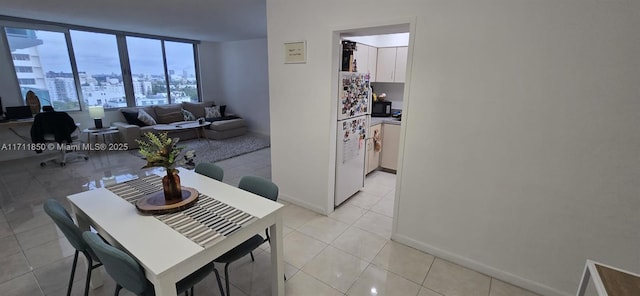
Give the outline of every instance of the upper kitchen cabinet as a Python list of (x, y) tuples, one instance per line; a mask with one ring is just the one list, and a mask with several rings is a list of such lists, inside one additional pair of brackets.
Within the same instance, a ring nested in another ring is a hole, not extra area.
[(377, 48), (363, 44), (357, 43), (356, 47), (356, 51), (354, 53), (354, 57), (356, 61), (357, 68), (357, 72), (370, 74), (370, 81), (374, 82), (376, 75), (377, 52)]
[(408, 47), (385, 47), (377, 49), (377, 55), (376, 82), (405, 82)]

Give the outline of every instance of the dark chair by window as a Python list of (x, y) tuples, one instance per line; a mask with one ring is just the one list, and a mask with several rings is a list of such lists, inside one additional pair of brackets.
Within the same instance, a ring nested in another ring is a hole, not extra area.
[(82, 238), (82, 231), (78, 228), (69, 214), (63, 206), (57, 201), (53, 199), (48, 199), (43, 206), (45, 211), (52, 219), (65, 236), (72, 246), (76, 249), (75, 253), (67, 292), (67, 296), (71, 294), (76, 267), (79, 253), (82, 253), (86, 258), (88, 262), (87, 271), (87, 276), (85, 282), (85, 289), (84, 296), (88, 295), (91, 274), (92, 270), (102, 265), (96, 256)]
[[(33, 143), (71, 144), (77, 141), (79, 137), (77, 132), (78, 127), (73, 119), (68, 113), (54, 111), (50, 106), (46, 106), (42, 109), (49, 111), (40, 113), (35, 116), (31, 130), (31, 139)], [(58, 149), (61, 153), (57, 156), (44, 160), (40, 163), (42, 167), (49, 161), (58, 161), (61, 166), (65, 166), (67, 161), (72, 158), (79, 158), (88, 159), (86, 155), (77, 151), (68, 152), (67, 149)], [(43, 151), (35, 151), (40, 154)], [(56, 144), (56, 149), (58, 148)]]
[[(270, 241), (268, 229), (265, 232), (266, 238), (264, 238), (260, 235), (257, 234), (227, 252), (214, 260), (214, 262), (225, 264), (225, 277), (226, 295), (230, 296), (228, 267), (231, 263), (247, 255), (251, 256), (252, 261), (254, 261), (253, 251), (265, 242)], [(251, 176), (243, 176), (238, 185), (239, 188), (272, 200), (277, 202), (278, 192), (279, 190), (276, 184), (268, 180), (259, 177)], [(220, 280), (220, 276), (217, 270), (213, 269), (219, 282)], [(220, 286), (221, 294), (225, 294)]]
[[(154, 287), (146, 278), (144, 270), (139, 263), (126, 253), (106, 243), (101, 237), (94, 233), (87, 231), (82, 234), (83, 238), (103, 263), (108, 274), (113, 278), (116, 283), (115, 296), (119, 295), (120, 290), (124, 288), (139, 296), (148, 296), (155, 295)], [(194, 295), (193, 286), (194, 286), (209, 275), (213, 269), (213, 263), (209, 263), (180, 281), (176, 285), (177, 294), (183, 293), (188, 296), (190, 291), (192, 296)]]

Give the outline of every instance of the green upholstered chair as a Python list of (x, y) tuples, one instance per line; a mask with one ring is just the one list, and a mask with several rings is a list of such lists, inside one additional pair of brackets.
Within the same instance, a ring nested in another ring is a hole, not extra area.
[(96, 256), (82, 238), (82, 231), (77, 226), (70, 215), (62, 205), (56, 199), (47, 199), (44, 204), (43, 207), (46, 212), (65, 236), (69, 242), (75, 249), (75, 253), (67, 291), (67, 296), (71, 294), (79, 253), (82, 253), (88, 261), (84, 295), (88, 295), (91, 274), (92, 270), (102, 265)]
[(216, 180), (221, 181), (222, 181), (224, 173), (223, 169), (220, 167), (212, 163), (198, 163), (195, 168), (195, 172), (209, 177)]
[[(139, 296), (149, 296), (155, 294), (153, 286), (145, 277), (144, 269), (140, 266), (138, 262), (125, 252), (108, 244), (99, 236), (92, 232), (87, 231), (82, 234), (84, 239), (104, 265), (107, 272), (114, 280), (116, 284), (115, 296), (119, 295), (119, 291), (124, 288)], [(213, 264), (209, 263), (180, 281), (176, 284), (177, 294), (183, 293), (187, 296), (189, 295), (189, 288), (191, 291), (191, 295), (193, 295), (193, 286), (209, 275), (213, 269)], [(222, 288), (219, 281), (219, 287)]]
[[(266, 238), (264, 238), (260, 235), (257, 234), (227, 252), (214, 260), (213, 262), (225, 264), (225, 277), (226, 295), (230, 296), (228, 267), (231, 263), (247, 255), (251, 256), (252, 261), (255, 261), (252, 251), (259, 247), (260, 245), (269, 240), (268, 230), (265, 230)], [(244, 190), (269, 199), (277, 202), (278, 192), (278, 187), (273, 182), (259, 177), (251, 176), (244, 176), (240, 181), (238, 187)], [(218, 282), (220, 282), (220, 275), (216, 269), (214, 269)], [(220, 286), (222, 296), (225, 294)]]

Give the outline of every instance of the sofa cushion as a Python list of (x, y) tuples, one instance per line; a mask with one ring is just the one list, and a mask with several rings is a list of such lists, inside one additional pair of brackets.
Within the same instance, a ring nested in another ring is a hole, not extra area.
[(154, 107), (157, 117), (157, 123), (166, 124), (185, 120), (182, 111), (182, 105), (157, 105)]
[(205, 116), (205, 112), (204, 107), (210, 107), (214, 105), (214, 102), (208, 101), (210, 102), (196, 102), (198, 103), (190, 102), (184, 102), (182, 103), (182, 107), (186, 110), (190, 112), (197, 118), (204, 118)]
[(220, 121), (216, 121), (211, 123), (209, 127), (209, 129), (216, 131), (225, 131), (227, 130), (239, 128), (246, 127), (246, 123), (244, 119), (240, 118), (228, 120)]

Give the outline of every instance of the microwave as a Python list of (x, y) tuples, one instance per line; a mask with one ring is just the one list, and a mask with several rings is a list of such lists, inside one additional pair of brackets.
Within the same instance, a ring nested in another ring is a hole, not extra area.
[(374, 117), (390, 117), (391, 115), (391, 102), (389, 101), (386, 101), (382, 102), (374, 102), (372, 103), (372, 107), (371, 116)]

